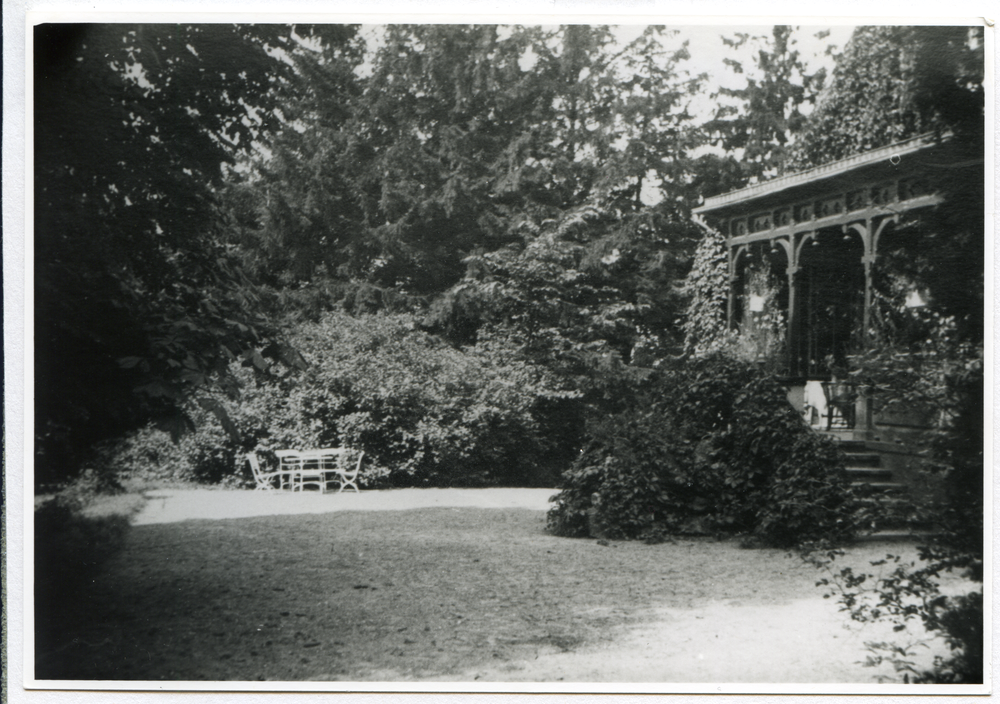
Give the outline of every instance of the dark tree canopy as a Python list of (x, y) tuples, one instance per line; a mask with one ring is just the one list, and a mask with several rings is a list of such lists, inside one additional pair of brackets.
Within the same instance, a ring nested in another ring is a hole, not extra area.
[[(675, 315), (661, 305), (676, 295), (667, 281), (683, 265), (695, 234), (685, 214), (693, 192), (687, 173), (687, 152), (697, 146), (697, 133), (686, 107), (701, 79), (685, 73), (686, 47), (673, 33), (653, 26), (625, 45), (617, 43), (611, 28), (582, 26), (550, 28), (475, 26), (399, 25), (386, 27), (380, 48), (371, 56), (370, 77), (342, 82), (343, 64), (333, 61), (314, 66), (326, 88), (299, 101), (297, 130), (286, 130), (268, 145), (272, 152), (234, 192), (235, 210), (244, 213), (241, 224), (270, 268), (269, 278), (274, 286), (297, 287), (296, 300), (315, 301), (310, 292), (333, 282), (344, 284), (339, 295), (376, 289), (435, 301), (431, 324), (457, 342), (469, 341), (480, 323), (508, 319), (504, 301), (470, 300), (470, 285), (501, 279), (515, 287), (528, 283), (506, 280), (532, 268), (528, 261), (516, 266), (510, 257), (528, 256), (537, 237), (555, 232), (572, 232), (571, 240), (558, 246), (574, 250), (570, 270), (585, 265), (596, 274), (601, 257), (614, 256), (620, 282), (619, 303), (657, 302), (645, 323), (670, 326)], [(337, 94), (337, 106), (350, 106), (349, 115), (328, 119), (331, 111), (316, 102)], [(662, 202), (652, 208), (642, 201), (651, 192)], [(632, 266), (629, 284), (620, 275)]]
[[(267, 341), (268, 325), (256, 315), (252, 291), (219, 233), (215, 197), (228, 165), (281, 122), (274, 90), (293, 76), (291, 66), (279, 57), (297, 51), (292, 27), (208, 25), (40, 25), (34, 28), (35, 281), (36, 473), (40, 478), (65, 474), (89, 443), (117, 433), (151, 414), (168, 414), (187, 390), (224, 378), (226, 364)], [(323, 29), (323, 38), (340, 39), (353, 33), (349, 28)]]
[[(281, 340), (302, 321), (338, 305), (350, 312), (405, 308), (418, 314), (426, 328), (458, 346), (475, 342), (481, 330), (524, 345), (537, 359), (571, 376), (602, 360), (639, 364), (676, 347), (685, 295), (680, 286), (701, 233), (689, 217), (698, 199), (797, 167), (824, 162), (932, 128), (973, 142), (982, 132), (982, 33), (967, 28), (865, 27), (857, 31), (820, 99), (823, 73), (810, 71), (795, 47), (795, 30), (779, 25), (768, 36), (725, 39), (732, 48), (752, 43), (756, 71), (743, 88), (715, 93), (725, 106), (703, 125), (689, 111), (706, 81), (688, 68), (689, 50), (676, 31), (651, 26), (629, 40), (609, 26), (392, 25), (379, 28), (371, 49), (353, 26), (123, 25), (41, 25), (35, 28), (35, 259), (36, 419), (39, 478), (71, 474), (92, 444), (155, 416), (177, 429), (188, 422), (176, 409), (211, 385), (236, 394), (229, 364), (235, 361), (266, 371), (269, 356), (295, 365), (297, 357)], [(960, 229), (971, 242), (971, 224), (947, 222), (940, 231)], [(942, 259), (930, 255), (927, 277)], [(699, 153), (708, 144), (723, 153)], [(955, 258), (948, 271), (968, 264)]]
[[(771, 36), (752, 36), (741, 32), (734, 38), (722, 37), (723, 44), (734, 49), (747, 45), (756, 47), (753, 60), (757, 77), (748, 76), (745, 85), (738, 89), (722, 88), (714, 97), (736, 99), (736, 106), (722, 101), (714, 117), (704, 126), (711, 140), (722, 147), (736, 166), (738, 181), (725, 183), (729, 187), (739, 187), (750, 181), (782, 175), (786, 169), (797, 138), (806, 126), (808, 118), (802, 108), (813, 105), (824, 84), (825, 70), (821, 69), (811, 73), (795, 46), (792, 26), (774, 26)], [(724, 62), (736, 74), (744, 74), (743, 63), (727, 57)]]

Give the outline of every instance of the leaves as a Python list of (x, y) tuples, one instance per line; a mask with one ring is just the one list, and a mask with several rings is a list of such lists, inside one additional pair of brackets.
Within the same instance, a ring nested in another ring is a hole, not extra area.
[(308, 364), (301, 369), (261, 377), (250, 362), (235, 364), (231, 374), (243, 383), (242, 393), (235, 403), (223, 393), (202, 392), (185, 404), (185, 409), (199, 427), (173, 450), (165, 452), (147, 429), (125, 442), (107, 462), (126, 467), (142, 467), (142, 453), (153, 449), (162, 457), (156, 461), (175, 472), (217, 481), (243, 472), (241, 457), (249, 448), (264, 453), (280, 448), (346, 446), (366, 451), (365, 483), (397, 486), (551, 485), (551, 471), (576, 448), (577, 395), (547, 370), (525, 359), (515, 340), (487, 335), (475, 346), (460, 351), (417, 329), (412, 317), (380, 315), (354, 317), (341, 313), (327, 315), (318, 323), (302, 325), (291, 342)]
[(687, 368), (663, 372), (642, 380), (642, 391), (625, 411), (591, 421), (585, 447), (564, 478), (563, 488), (548, 516), (549, 528), (559, 535), (586, 536), (596, 520), (607, 537), (632, 538), (689, 532), (744, 533), (767, 544), (785, 546), (822, 538), (834, 540), (850, 536), (860, 527), (857, 500), (844, 474), (842, 460), (833, 443), (810, 432), (786, 401), (785, 388), (746, 365), (718, 357), (690, 362)]
[(725, 239), (717, 230), (710, 230), (703, 237), (695, 253), (692, 267), (685, 280), (684, 285), (689, 302), (683, 328), (685, 335), (685, 350), (701, 356), (720, 349), (729, 341), (729, 334), (726, 308), (730, 284), (728, 272), (729, 265)]
[[(44, 24), (35, 27), (35, 220), (37, 478), (55, 480), (74, 470), (88, 446), (154, 416), (176, 417), (176, 405), (191, 389), (225, 381), (229, 358), (274, 336), (234, 249), (221, 238), (217, 194), (227, 167), (253, 151), (266, 134), (282, 126), (276, 88), (293, 79), (293, 67), (278, 57), (299, 51), (297, 38), (311, 36), (307, 27), (298, 36), (290, 26)], [(353, 30), (337, 29), (319, 33), (343, 41)]]
[[(721, 38), (725, 45), (735, 48), (751, 43), (757, 47), (754, 59), (755, 73), (747, 75), (745, 87), (737, 89), (722, 88), (714, 97), (720, 102), (715, 118), (703, 126), (713, 141), (721, 146), (731, 158), (735, 156), (742, 175), (738, 186), (781, 175), (785, 172), (794, 146), (807, 123), (802, 108), (814, 103), (823, 87), (825, 76), (822, 70), (810, 73), (795, 45), (792, 26), (774, 26), (770, 37), (753, 37), (739, 33), (736, 40)], [(725, 62), (736, 74), (744, 74), (743, 66), (735, 60), (725, 58)], [(736, 99), (735, 110), (727, 98)]]
[(798, 149), (798, 163), (811, 166), (846, 157), (929, 131), (940, 133), (951, 132), (981, 149), (983, 134), (983, 40), (981, 27), (942, 27), (871, 26), (858, 28), (838, 59), (829, 88), (819, 101)]
[[(957, 567), (966, 567), (977, 560), (973, 555), (950, 551), (945, 555), (930, 555), (922, 547), (921, 562), (901, 563), (897, 556), (891, 562), (892, 570), (873, 573), (855, 573), (849, 566), (834, 570), (835, 558), (843, 553), (823, 555), (807, 550), (802, 559), (829, 575), (816, 584), (826, 588), (825, 598), (836, 595), (842, 611), (846, 611), (854, 622), (865, 623), (880, 622), (890, 624), (894, 633), (908, 637), (902, 643), (889, 641), (865, 643), (870, 653), (865, 664), (871, 668), (890, 663), (896, 672), (906, 672), (904, 682), (925, 683), (983, 683), (983, 618), (981, 589), (963, 589), (964, 593), (945, 595), (937, 578), (941, 572)], [(927, 638), (914, 640), (908, 629), (911, 622), (919, 622), (928, 633), (943, 637), (951, 649), (950, 657), (936, 657), (932, 669), (918, 669), (911, 659), (919, 647), (929, 647)]]

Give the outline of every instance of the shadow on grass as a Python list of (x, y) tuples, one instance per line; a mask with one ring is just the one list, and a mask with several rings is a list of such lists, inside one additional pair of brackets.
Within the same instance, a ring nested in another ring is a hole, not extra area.
[(57, 497), (40, 504), (35, 511), (34, 592), (36, 677), (42, 679), (58, 677), (60, 659), (67, 657), (76, 641), (67, 634), (76, 630), (88, 613), (93, 613), (88, 589), (108, 561), (123, 548), (130, 526), (130, 515), (135, 508), (123, 512), (109, 511), (86, 512), (81, 501)]
[(133, 526), (124, 549), (78, 596), (80, 614), (63, 633), (63, 649), (39, 664), (39, 679), (152, 680), (394, 681), (462, 678), (475, 668), (505, 668), (542, 657), (605, 646), (649, 617), (654, 606), (681, 607), (738, 594), (742, 600), (771, 602), (813, 592), (814, 574), (779, 550), (746, 551), (731, 543), (691, 539), (668, 544), (614, 543), (609, 547), (591, 541), (560, 538), (547, 533), (542, 510), (463, 508), (260, 516), (220, 520), (194, 520)]

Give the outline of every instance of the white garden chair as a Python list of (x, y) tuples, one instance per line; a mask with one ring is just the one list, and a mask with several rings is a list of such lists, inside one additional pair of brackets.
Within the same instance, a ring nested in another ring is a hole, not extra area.
[[(277, 488), (284, 488), (285, 483), (283, 476), (288, 473), (283, 471), (268, 472), (264, 472), (261, 468), (258, 457), (255, 452), (246, 453), (246, 460), (250, 465), (256, 485), (255, 490), (274, 490)], [(274, 479), (278, 479), (278, 487), (274, 487)]]
[(329, 487), (329, 482), (336, 480), (340, 473), (341, 461), (347, 449), (341, 448), (323, 448), (314, 451), (315, 453), (319, 468), (323, 476), (323, 491), (325, 492)]
[(352, 466), (349, 464), (350, 460), (350, 453), (346, 449), (338, 456), (338, 466), (336, 470), (337, 476), (340, 486), (337, 493), (342, 493), (346, 487), (353, 487), (356, 494), (360, 491), (356, 483), (365, 453), (363, 451), (358, 455), (357, 462)]

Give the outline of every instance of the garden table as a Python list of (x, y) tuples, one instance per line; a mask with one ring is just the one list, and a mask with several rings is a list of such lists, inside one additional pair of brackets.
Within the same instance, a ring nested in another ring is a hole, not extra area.
[(293, 484), (294, 476), (301, 466), (299, 459), (300, 452), (296, 450), (284, 449), (286, 450), (276, 450), (274, 454), (279, 459), (279, 466), (276, 473), (279, 479), (279, 489), (293, 489)]
[(347, 452), (347, 448), (322, 448), (306, 450), (276, 450), (275, 455), (280, 459), (280, 471), (288, 474), (291, 491), (302, 491), (306, 484), (314, 484), (320, 489), (321, 493), (326, 493), (329, 481), (328, 474), (333, 473), (339, 475), (343, 473), (340, 466), (340, 456)]

